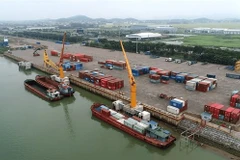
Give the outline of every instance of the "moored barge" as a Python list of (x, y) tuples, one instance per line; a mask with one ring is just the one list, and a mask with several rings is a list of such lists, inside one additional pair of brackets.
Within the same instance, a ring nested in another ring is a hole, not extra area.
[(171, 145), (173, 144), (176, 139), (169, 131), (165, 130), (159, 126), (157, 125), (159, 124), (151, 120), (150, 121), (146, 121), (140, 118), (135, 116), (129, 117), (117, 112), (117, 111), (110, 109), (104, 105), (99, 103), (94, 103), (91, 107), (92, 115), (110, 124), (127, 133), (143, 141), (155, 146), (159, 148), (166, 148)]
[(66, 97), (71, 96), (73, 96), (74, 92), (75, 92), (73, 88), (72, 87), (68, 85), (63, 83), (64, 82), (60, 83), (59, 83), (51, 79), (50, 77), (37, 75), (35, 78), (36, 81), (40, 84), (46, 87), (47, 88), (53, 88), (57, 90), (59, 90), (60, 94)]
[(56, 101), (62, 99), (63, 97), (64, 96), (60, 95), (60, 92), (55, 89), (50, 89), (36, 82), (36, 81), (32, 79), (28, 79), (24, 81), (24, 85), (26, 89), (43, 99), (49, 101)]

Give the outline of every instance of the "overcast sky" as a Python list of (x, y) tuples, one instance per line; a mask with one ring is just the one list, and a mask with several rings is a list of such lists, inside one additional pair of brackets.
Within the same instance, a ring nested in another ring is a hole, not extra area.
[(59, 18), (63, 18), (78, 15), (85, 15), (92, 18), (135, 18), (143, 20), (146, 19), (163, 19), (186, 18), (198, 18), (203, 17), (216, 19), (227, 18), (240, 18), (240, 0), (0, 0), (0, 20), (32, 20), (49, 18), (54, 19)]

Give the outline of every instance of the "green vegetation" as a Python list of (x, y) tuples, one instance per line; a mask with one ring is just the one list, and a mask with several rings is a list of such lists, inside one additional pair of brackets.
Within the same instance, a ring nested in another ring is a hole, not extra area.
[(211, 46), (218, 47), (236, 47), (236, 48), (240, 47), (240, 36), (234, 35), (199, 35), (197, 36), (185, 37), (184, 40), (184, 45), (189, 45), (196, 46), (194, 45), (203, 46), (208, 46), (213, 47)]
[(199, 23), (183, 24), (171, 24), (175, 27), (179, 28), (190, 29), (200, 27), (215, 28), (224, 28), (235, 29), (239, 29), (240, 23), (236, 23), (230, 22), (232, 23)]
[[(154, 55), (162, 57), (169, 57), (195, 61), (214, 63), (219, 64), (230, 65), (234, 65), (236, 61), (240, 59), (240, 55), (239, 52), (235, 51), (218, 49), (219, 48), (207, 48), (199, 46), (185, 46), (173, 45), (169, 45), (162, 43), (149, 43), (145, 42), (145, 43), (142, 42), (138, 44), (138, 53), (144, 52), (145, 51), (149, 51)], [(106, 39), (99, 39), (99, 42), (96, 42), (86, 43), (87, 46), (102, 48), (121, 51), (120, 45), (118, 41), (110, 41)], [(124, 42), (124, 46), (126, 51), (131, 52), (136, 52), (136, 44), (130, 41), (126, 42)]]
[(9, 49), (5, 47), (0, 47), (0, 54), (2, 54)]

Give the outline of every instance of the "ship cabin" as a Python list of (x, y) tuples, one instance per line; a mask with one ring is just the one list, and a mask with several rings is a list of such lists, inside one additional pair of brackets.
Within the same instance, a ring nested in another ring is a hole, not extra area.
[(166, 142), (169, 137), (170, 137), (171, 133), (169, 131), (162, 129), (164, 128), (159, 127), (157, 122), (151, 120), (150, 122), (149, 120), (149, 124), (150, 124), (149, 128), (147, 128), (146, 132), (146, 136), (157, 139), (158, 140), (162, 142)]

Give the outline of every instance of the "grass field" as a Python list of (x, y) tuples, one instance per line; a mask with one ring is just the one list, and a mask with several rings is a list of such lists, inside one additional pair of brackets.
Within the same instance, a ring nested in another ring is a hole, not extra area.
[(172, 24), (174, 27), (188, 29), (200, 27), (215, 28), (223, 28), (236, 29), (240, 29), (240, 23), (194, 23), (190, 24)]
[(191, 45), (208, 46), (224, 47), (228, 47), (239, 48), (240, 46), (240, 36), (234, 35), (196, 35), (198, 36), (185, 37), (183, 41), (184, 43), (182, 44), (187, 45)]

